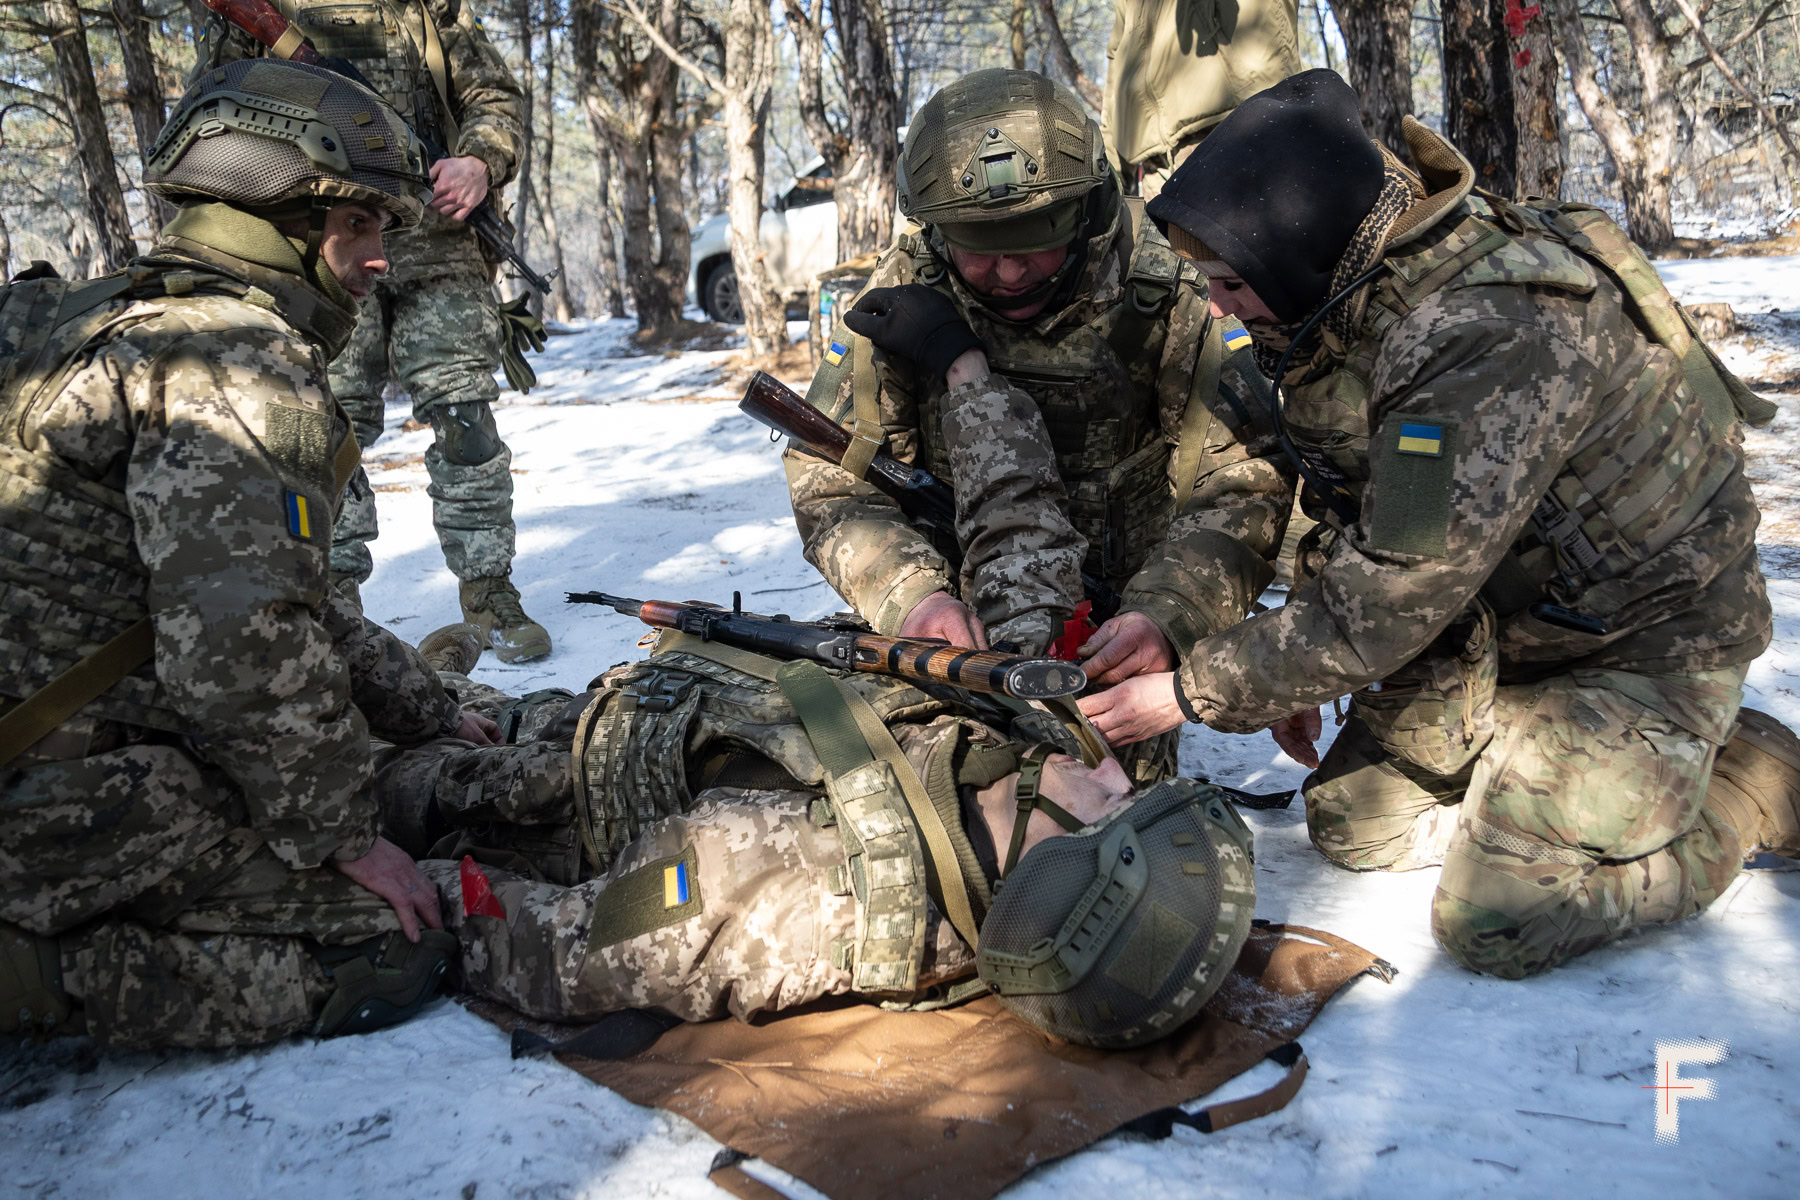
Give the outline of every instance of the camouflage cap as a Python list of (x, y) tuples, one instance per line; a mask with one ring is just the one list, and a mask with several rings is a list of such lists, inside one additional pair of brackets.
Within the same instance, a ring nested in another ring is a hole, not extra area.
[(204, 73), (188, 91), (147, 155), (145, 187), (177, 202), (203, 197), (250, 209), (273, 209), (297, 200), (360, 201), (392, 213), (401, 227), (417, 225), (430, 194), (422, 146), (407, 124), (382, 98), (359, 84), (324, 68), (286, 61), (259, 58), (236, 61)]
[(1137, 1046), (1169, 1034), (1194, 1016), (1219, 987), (1248, 936), (1255, 900), (1250, 831), (1216, 787), (1176, 778), (1156, 785), (1104, 822), (1072, 835), (1046, 839), (1033, 848), (1003, 880), (981, 930), (978, 951), (979, 975), (1014, 1014), (1038, 1028), (1071, 1042), (1106, 1048)]
[(1099, 128), (1070, 89), (1034, 72), (996, 68), (974, 72), (940, 90), (928, 100), (910, 124), (900, 163), (900, 210), (911, 218), (936, 227), (951, 244), (982, 253), (1029, 253), (1063, 245), (1076, 236), (1087, 193), (1110, 180)]

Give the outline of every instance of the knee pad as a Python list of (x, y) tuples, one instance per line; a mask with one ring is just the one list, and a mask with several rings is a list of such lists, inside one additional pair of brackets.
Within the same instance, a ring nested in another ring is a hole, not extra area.
[(452, 464), (467, 466), (481, 465), (493, 459), (504, 447), (488, 400), (446, 405), (432, 409), (428, 414), (440, 453)]
[(314, 1036), (325, 1037), (366, 1032), (407, 1020), (435, 994), (451, 963), (459, 957), (460, 943), (453, 933), (423, 928), (418, 943), (409, 942), (400, 931), (352, 945), (320, 947), (313, 952), (336, 985), (322, 1009), (314, 1027)]
[(58, 940), (33, 934), (16, 926), (0, 922), (0, 1035), (24, 1034), (38, 1039), (85, 1031), (82, 1014), (63, 987)]

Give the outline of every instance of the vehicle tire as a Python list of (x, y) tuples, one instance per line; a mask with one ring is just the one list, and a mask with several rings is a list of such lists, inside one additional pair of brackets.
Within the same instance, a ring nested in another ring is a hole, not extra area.
[(711, 321), (727, 324), (743, 324), (744, 316), (734, 269), (730, 261), (725, 260), (713, 268), (707, 275), (701, 291), (701, 306)]

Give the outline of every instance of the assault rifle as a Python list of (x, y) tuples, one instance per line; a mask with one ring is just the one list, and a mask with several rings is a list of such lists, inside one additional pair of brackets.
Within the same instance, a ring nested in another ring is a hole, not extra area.
[[(740, 410), (767, 427), (789, 437), (801, 450), (840, 465), (851, 444), (852, 434), (771, 375), (757, 371), (739, 404)], [(956, 542), (954, 494), (950, 486), (926, 470), (905, 465), (884, 450), (874, 452), (865, 480), (898, 502), (908, 517), (918, 524)], [(1095, 623), (1103, 622), (1118, 612), (1123, 599), (1101, 580), (1083, 571), (1082, 583)]]
[[(379, 93), (348, 60), (322, 56), (268, 0), (202, 0), (209, 9), (269, 49), (277, 57), (331, 70)], [(468, 215), (466, 222), (493, 254), (510, 263), (531, 288), (548, 295), (551, 277), (537, 273), (515, 249), (489, 196)], [(451, 156), (427, 130), (419, 126), (414, 127), (432, 164)]]
[(947, 685), (977, 692), (1002, 694), (1025, 700), (1046, 700), (1076, 694), (1088, 684), (1084, 670), (1074, 663), (953, 647), (937, 639), (894, 638), (872, 633), (855, 620), (833, 619), (817, 622), (796, 622), (785, 616), (766, 617), (744, 612), (736, 592), (730, 611), (702, 604), (636, 600), (600, 592), (567, 593), (567, 602), (603, 604), (654, 627), (674, 630), (707, 641), (784, 659), (810, 659), (831, 667)]

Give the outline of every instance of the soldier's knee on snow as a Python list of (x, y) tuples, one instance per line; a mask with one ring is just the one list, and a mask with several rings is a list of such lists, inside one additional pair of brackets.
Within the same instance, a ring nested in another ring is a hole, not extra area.
[(429, 410), (429, 419), (434, 431), (437, 447), (447, 461), (456, 465), (477, 466), (492, 460), (504, 448), (490, 404), (487, 400), (446, 405)]
[(1447, 897), (1440, 891), (1434, 899), (1431, 922), (1434, 939), (1455, 962), (1469, 970), (1505, 979), (1520, 979), (1541, 973), (1560, 960), (1544, 950), (1543, 939), (1532, 937), (1533, 926), (1543, 924), (1544, 916), (1523, 919)]
[(321, 947), (314, 952), (336, 985), (316, 1020), (313, 1032), (318, 1038), (365, 1032), (401, 1022), (415, 1014), (436, 992), (451, 963), (459, 958), (460, 944), (454, 933), (424, 928), (417, 943), (410, 942), (399, 931), (349, 946)]

